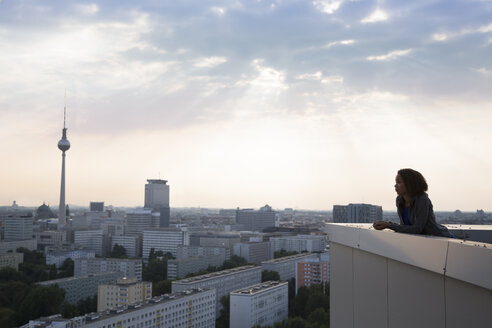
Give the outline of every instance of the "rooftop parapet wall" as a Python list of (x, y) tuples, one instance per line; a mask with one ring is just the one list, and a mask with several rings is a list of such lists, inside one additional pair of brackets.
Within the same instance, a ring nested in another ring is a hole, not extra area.
[(378, 255), (463, 281), (488, 289), (492, 289), (492, 244), (431, 236), (399, 233), (388, 231), (378, 231), (372, 228), (372, 224), (327, 224), (327, 231), (330, 241)]

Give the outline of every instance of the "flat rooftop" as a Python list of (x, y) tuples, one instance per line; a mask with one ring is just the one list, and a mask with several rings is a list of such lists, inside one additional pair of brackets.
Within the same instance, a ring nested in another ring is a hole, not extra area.
[(287, 282), (272, 281), (268, 281), (259, 284), (247, 287), (231, 292), (231, 294), (238, 295), (254, 295), (279, 286), (286, 285), (289, 283)]
[(181, 284), (192, 283), (199, 281), (216, 278), (240, 272), (242, 272), (262, 267), (251, 265), (248, 266), (244, 266), (231, 269), (224, 270), (198, 276), (188, 278), (179, 280), (173, 281), (173, 283)]
[(275, 259), (264, 261), (261, 262), (261, 264), (266, 263), (280, 263), (289, 261), (294, 260), (300, 258), (309, 257), (317, 255), (317, 253), (299, 253), (301, 254), (297, 254), (283, 257)]

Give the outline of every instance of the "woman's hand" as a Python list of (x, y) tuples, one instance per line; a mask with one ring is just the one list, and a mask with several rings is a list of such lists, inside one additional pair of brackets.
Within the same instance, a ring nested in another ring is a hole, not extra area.
[(390, 223), (385, 221), (380, 220), (373, 222), (373, 227), (377, 230), (382, 230), (390, 227)]

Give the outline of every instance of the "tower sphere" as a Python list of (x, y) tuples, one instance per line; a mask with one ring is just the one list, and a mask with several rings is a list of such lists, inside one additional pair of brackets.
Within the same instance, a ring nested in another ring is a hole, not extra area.
[(66, 138), (62, 138), (58, 143), (58, 148), (63, 151), (67, 151), (70, 147), (70, 143)]

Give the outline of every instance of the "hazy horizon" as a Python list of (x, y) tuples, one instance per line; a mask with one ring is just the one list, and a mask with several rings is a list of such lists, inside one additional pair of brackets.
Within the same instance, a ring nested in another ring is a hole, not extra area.
[(61, 136), (65, 89), (66, 97), (68, 138), (72, 145), (66, 156), (66, 203), (87, 204), (96, 198), (108, 204), (143, 204), (145, 180), (158, 177), (169, 181), (171, 207), (227, 207), (256, 208), (268, 204), (275, 208), (330, 209), (335, 204), (362, 203), (381, 205), (386, 212), (395, 208), (394, 176), (399, 168), (410, 167), (420, 171), (429, 182), (429, 195), (436, 210), (492, 211), (488, 181), (492, 181), (490, 146), (492, 142), (492, 2), (475, 0), (449, 1), (263, 0), (251, 1), (70, 1), (56, 2), (25, 0), (0, 2), (0, 119), (1, 123), (0, 204), (26, 204), (59, 203), (61, 154), (56, 145)]

